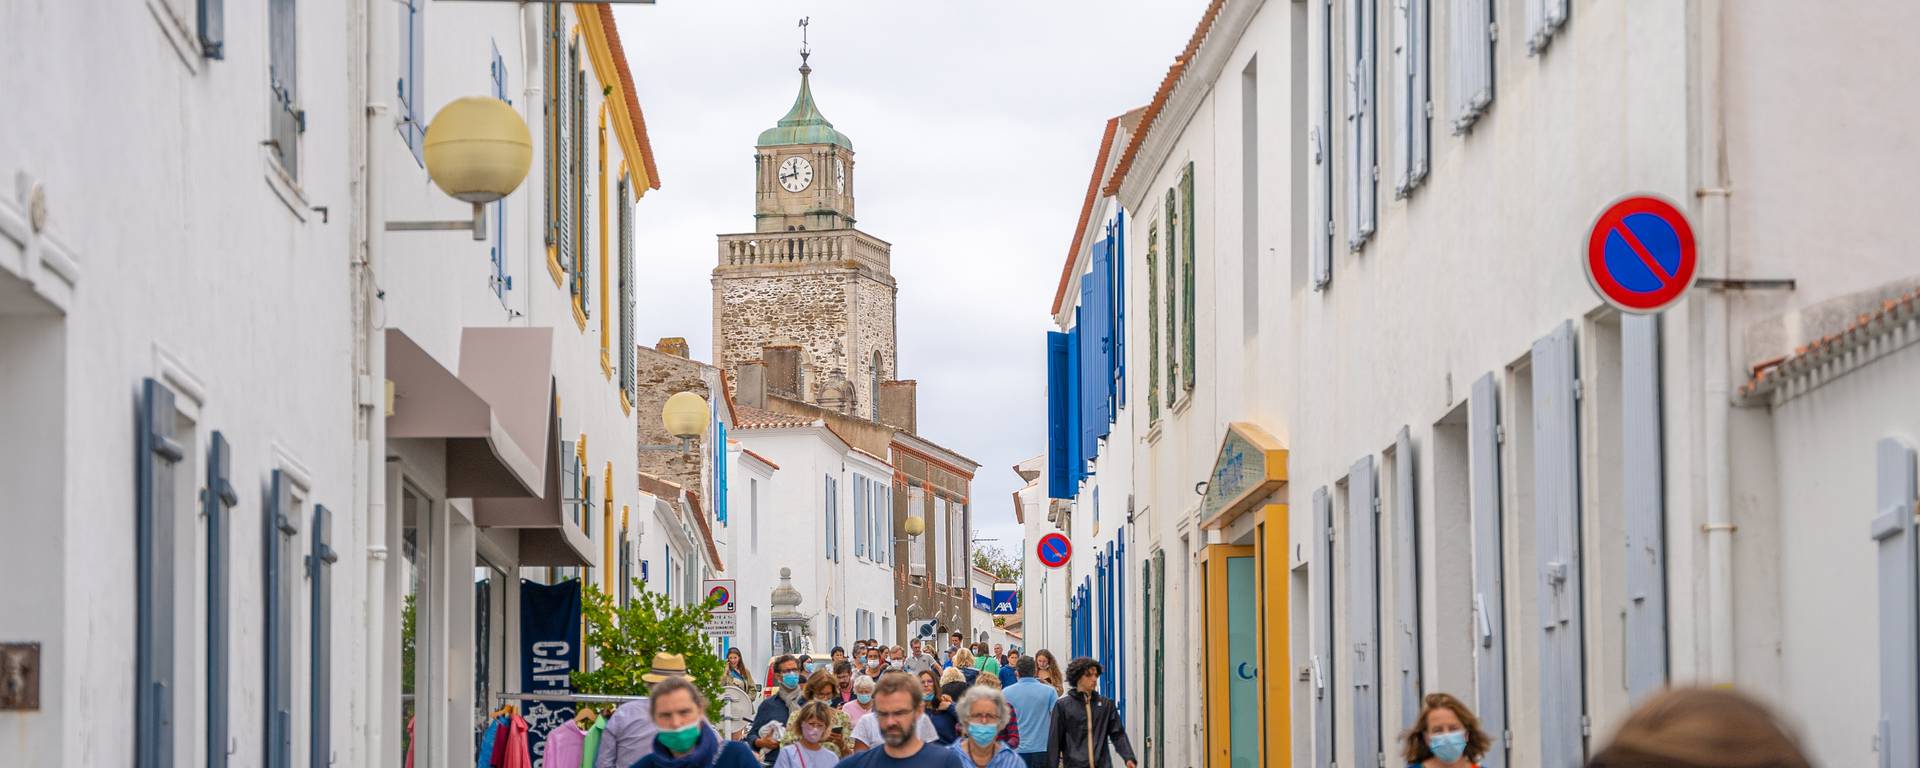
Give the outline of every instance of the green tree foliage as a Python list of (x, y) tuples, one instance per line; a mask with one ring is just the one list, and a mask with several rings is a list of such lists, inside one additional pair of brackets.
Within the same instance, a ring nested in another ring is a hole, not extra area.
[(693, 606), (675, 607), (665, 595), (639, 588), (637, 579), (634, 595), (626, 606), (619, 606), (614, 598), (591, 584), (583, 586), (582, 601), (586, 645), (594, 650), (599, 663), (595, 670), (572, 672), (571, 679), (575, 693), (607, 695), (645, 695), (649, 686), (641, 678), (649, 671), (654, 655), (661, 652), (683, 654), (693, 683), (710, 698), (709, 717), (718, 722), (725, 661), (714, 652), (715, 644), (702, 630), (717, 599)]
[(973, 549), (973, 559), (974, 565), (993, 574), (998, 581), (1007, 582), (1019, 582), (1022, 569), (1018, 559), (995, 547), (980, 546)]

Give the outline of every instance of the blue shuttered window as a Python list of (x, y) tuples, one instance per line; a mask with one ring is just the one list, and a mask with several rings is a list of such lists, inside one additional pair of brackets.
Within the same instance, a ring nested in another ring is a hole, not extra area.
[(1409, 429), (1403, 426), (1396, 437), (1394, 452), (1393, 566), (1395, 583), (1394, 632), (1400, 699), (1399, 720), (1385, 730), (1391, 735), (1412, 727), (1418, 718), (1423, 692), (1421, 681), (1420, 576), (1419, 537), (1415, 490), (1415, 461)]
[[(506, 259), (507, 244), (506, 231), (505, 197), (494, 203), (492, 212), (493, 240), (490, 250), (492, 271), (489, 279), (490, 287), (497, 296), (504, 297), (504, 293), (511, 289), (511, 277), (507, 274)], [(507, 91), (507, 69), (496, 43), (492, 49), (490, 65), (490, 77), (493, 97), (511, 104)]]
[(1505, 674), (1505, 645), (1499, 451), (1500, 435), (1497, 393), (1492, 373), (1477, 379), (1471, 390), (1469, 412), (1469, 458), (1472, 549), (1475, 688), (1474, 711), (1481, 720), (1482, 728), (1495, 742), (1480, 762), (1481, 768), (1507, 768), (1507, 696)]
[(1394, 66), (1391, 81), (1395, 90), (1394, 109), (1394, 124), (1398, 132), (1394, 140), (1396, 197), (1406, 197), (1425, 179), (1428, 169), (1430, 149), (1430, 83), (1429, 68), (1431, 40), (1430, 35), (1430, 0), (1401, 0), (1394, 4)]
[(1920, 764), (1920, 739), (1913, 724), (1920, 719), (1920, 611), (1920, 566), (1916, 560), (1916, 479), (1915, 450), (1896, 438), (1884, 438), (1876, 444), (1876, 510), (1869, 529), (1877, 551), (1879, 651), (1879, 703), (1876, 730), (1881, 768)]
[(1068, 446), (1068, 412), (1072, 402), (1068, 390), (1069, 343), (1069, 334), (1058, 332), (1048, 332), (1047, 339), (1048, 409), (1047, 414), (1048, 442), (1048, 496), (1057, 499), (1071, 499), (1073, 495)]
[(332, 763), (330, 735), (331, 695), (331, 568), (337, 561), (337, 555), (330, 545), (331, 513), (324, 505), (314, 505), (311, 550), (305, 561), (311, 590), (310, 641), (310, 701), (309, 766), (326, 766)]
[(1575, 344), (1571, 322), (1567, 321), (1533, 344), (1531, 359), (1533, 371), (1533, 453), (1537, 586), (1539, 591), (1542, 760), (1545, 765), (1578, 765), (1584, 758), (1583, 722), (1584, 718), (1582, 588), (1578, 467), (1579, 457)]
[(298, 532), (295, 516), (292, 482), (283, 470), (275, 470), (271, 475), (269, 504), (263, 515), (263, 589), (265, 597), (264, 687), (263, 691), (265, 736), (263, 765), (267, 768), (288, 768), (293, 765), (292, 748), (292, 606), (297, 569), (291, 544)]
[(1375, 65), (1377, 54), (1373, 0), (1346, 0), (1344, 9), (1346, 36), (1345, 65), (1345, 118), (1347, 122), (1346, 167), (1348, 244), (1351, 250), (1360, 250), (1373, 234), (1376, 225), (1377, 187), (1377, 155)]
[[(713, 431), (715, 435), (713, 465), (713, 512), (716, 522), (722, 526), (726, 526), (729, 518), (730, 476), (727, 431), (726, 424), (718, 419), (719, 414), (716, 409), (714, 416)], [(633, 352), (633, 347), (630, 343), (626, 348), (630, 359)]]
[[(1080, 324), (1076, 323), (1068, 332), (1067, 386), (1065, 390), (1069, 399), (1067, 410), (1067, 446), (1068, 488), (1063, 498), (1072, 498), (1077, 495), (1077, 488), (1085, 473), (1085, 454), (1083, 448), (1085, 443), (1084, 412), (1079, 406), (1084, 386), (1083, 367), (1080, 362), (1082, 345)], [(1077, 321), (1079, 312), (1076, 308), (1075, 315)]]
[(1635, 702), (1665, 687), (1668, 679), (1664, 551), (1665, 530), (1659, 317), (1651, 315), (1626, 315), (1621, 318), (1621, 386), (1623, 486), (1626, 544), (1626, 661), (1629, 698)]
[(176, 690), (175, 660), (175, 468), (185, 451), (175, 437), (177, 414), (174, 393), (152, 378), (143, 381), (136, 432), (136, 646), (136, 739), (135, 766), (153, 768), (172, 765), (174, 749), (173, 709)]
[(423, 163), (424, 135), (426, 127), (422, 89), (425, 57), (424, 44), (424, 9), (428, 0), (399, 0), (399, 61), (400, 77), (396, 83), (401, 119), (398, 128), (404, 142), (411, 150), (417, 162)]
[(1379, 635), (1378, 501), (1373, 457), (1367, 456), (1352, 465), (1349, 476), (1346, 536), (1346, 576), (1348, 580), (1346, 613), (1347, 647), (1350, 651), (1352, 698), (1352, 726), (1355, 762), (1361, 768), (1379, 768), (1381, 749), (1379, 681), (1380, 677)]
[(292, 180), (299, 180), (299, 137), (304, 129), (304, 114), (300, 107), (297, 72), (297, 17), (295, 0), (268, 0), (269, 62), (271, 149), (283, 172)]
[[(1091, 326), (1089, 334), (1088, 397), (1085, 403), (1093, 436), (1096, 440), (1108, 436), (1112, 419), (1111, 398), (1114, 378), (1112, 364), (1114, 328), (1111, 313), (1109, 241), (1103, 240), (1092, 246), (1092, 270), (1083, 277), (1089, 287), (1085, 294), (1090, 301), (1091, 309), (1083, 314)], [(1096, 443), (1088, 454), (1091, 459), (1098, 452)]]
[(1332, 47), (1331, 0), (1308, 0), (1309, 69), (1309, 128), (1305, 153), (1311, 176), (1308, 185), (1308, 216), (1305, 228), (1308, 241), (1310, 282), (1316, 290), (1330, 285), (1333, 228), (1331, 135)]
[(197, 26), (202, 55), (208, 59), (219, 60), (224, 59), (224, 0), (197, 0)]
[[(206, 744), (225, 745), (229, 743), (229, 688), (228, 684), (229, 650), (230, 514), (239, 499), (231, 480), (231, 449), (222, 432), (216, 431), (210, 435), (207, 457), (206, 489), (202, 501), (207, 527), (207, 597)], [(208, 748), (208, 768), (223, 768), (229, 763), (225, 748)]]
[(1114, 402), (1113, 412), (1117, 415), (1117, 408), (1126, 405), (1126, 374), (1125, 355), (1126, 323), (1125, 263), (1124, 256), (1125, 214), (1121, 210), (1107, 227), (1108, 259), (1110, 278), (1109, 293), (1111, 305), (1112, 326), (1111, 367), (1113, 372), (1110, 396)]
[(1314, 549), (1310, 557), (1309, 576), (1310, 588), (1309, 605), (1311, 633), (1309, 667), (1312, 695), (1312, 751), (1314, 768), (1331, 768), (1334, 762), (1334, 742), (1336, 694), (1332, 684), (1334, 639), (1333, 606), (1334, 583), (1333, 524), (1331, 504), (1326, 487), (1315, 489), (1312, 496)]
[(1494, 97), (1494, 6), (1492, 0), (1454, 0), (1451, 7), (1448, 94), (1451, 101), (1450, 113), (1455, 134), (1466, 133), (1489, 107)]

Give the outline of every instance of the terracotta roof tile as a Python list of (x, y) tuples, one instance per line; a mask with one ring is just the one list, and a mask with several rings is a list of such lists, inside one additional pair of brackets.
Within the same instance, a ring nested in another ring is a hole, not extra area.
[(1742, 396), (1751, 396), (1770, 388), (1780, 379), (1816, 364), (1832, 352), (1866, 341), (1880, 330), (1877, 326), (1884, 320), (1904, 318), (1920, 312), (1920, 288), (1899, 296), (1883, 301), (1880, 310), (1859, 315), (1854, 321), (1840, 331), (1796, 348), (1793, 354), (1763, 362), (1753, 367), (1751, 379), (1740, 387)]
[(1191, 62), (1210, 30), (1224, 4), (1224, 0), (1211, 0), (1184, 50), (1173, 62), (1142, 117), (1140, 129), (1133, 133), (1127, 146), (1107, 184), (1104, 193), (1109, 196), (1116, 195), (1127, 174), (1143, 140), (1152, 129), (1159, 114), (1184, 71), (1187, 63)]
[(735, 430), (792, 428), (808, 426), (814, 423), (814, 419), (803, 416), (789, 415), (751, 406), (742, 405), (737, 407)]
[(611, 4), (602, 4), (597, 7), (600, 19), (605, 29), (612, 57), (618, 70), (627, 109), (632, 119), (650, 189), (659, 189), (661, 185), (643, 114), (638, 101), (633, 79), (616, 24)]
[(746, 455), (776, 470), (780, 470), (780, 466), (758, 453), (743, 447), (742, 452)]
[(1107, 160), (1120, 120), (1117, 116), (1107, 120), (1091, 176), (1066, 259), (1061, 272), (1050, 312), (1056, 315), (1060, 312), (1077, 260), (1079, 244), (1086, 231), (1095, 203), (1098, 198)]

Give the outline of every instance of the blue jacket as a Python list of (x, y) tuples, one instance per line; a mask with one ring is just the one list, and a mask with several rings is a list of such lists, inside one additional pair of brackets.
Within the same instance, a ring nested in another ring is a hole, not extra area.
[(722, 740), (712, 726), (702, 723), (699, 740), (689, 752), (678, 756), (673, 755), (663, 742), (656, 739), (654, 743), (654, 751), (636, 762), (632, 768), (754, 768), (759, 764), (750, 748), (742, 742)]
[[(1009, 747), (1003, 742), (995, 741), (996, 751), (985, 768), (1025, 768), (1025, 762)], [(950, 747), (960, 758), (964, 766), (973, 766), (974, 764), (967, 750), (968, 739), (963, 738), (954, 742)]]

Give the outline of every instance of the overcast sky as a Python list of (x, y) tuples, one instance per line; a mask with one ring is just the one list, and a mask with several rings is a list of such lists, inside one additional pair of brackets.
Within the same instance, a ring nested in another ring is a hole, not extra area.
[(697, 358), (712, 361), (711, 273), (718, 234), (752, 231), (752, 144), (789, 109), (798, 88), (799, 17), (809, 16), (813, 94), (822, 113), (853, 141), (859, 159), (859, 228), (892, 244), (892, 269), (898, 284), (899, 376), (918, 380), (919, 433), (982, 464), (972, 484), (976, 535), (1009, 552), (1023, 551), (1010, 496), (1021, 484), (1011, 465), (1045, 451), (1044, 332), (1051, 326), (1048, 312), (1106, 119), (1147, 102), (1203, 11), (1205, 0), (1044, 0), (1040, 2), (937, 2), (933, 0), (661, 0), (654, 6), (615, 6), (663, 186), (638, 204), (638, 336), (644, 344), (664, 336), (685, 336)]

